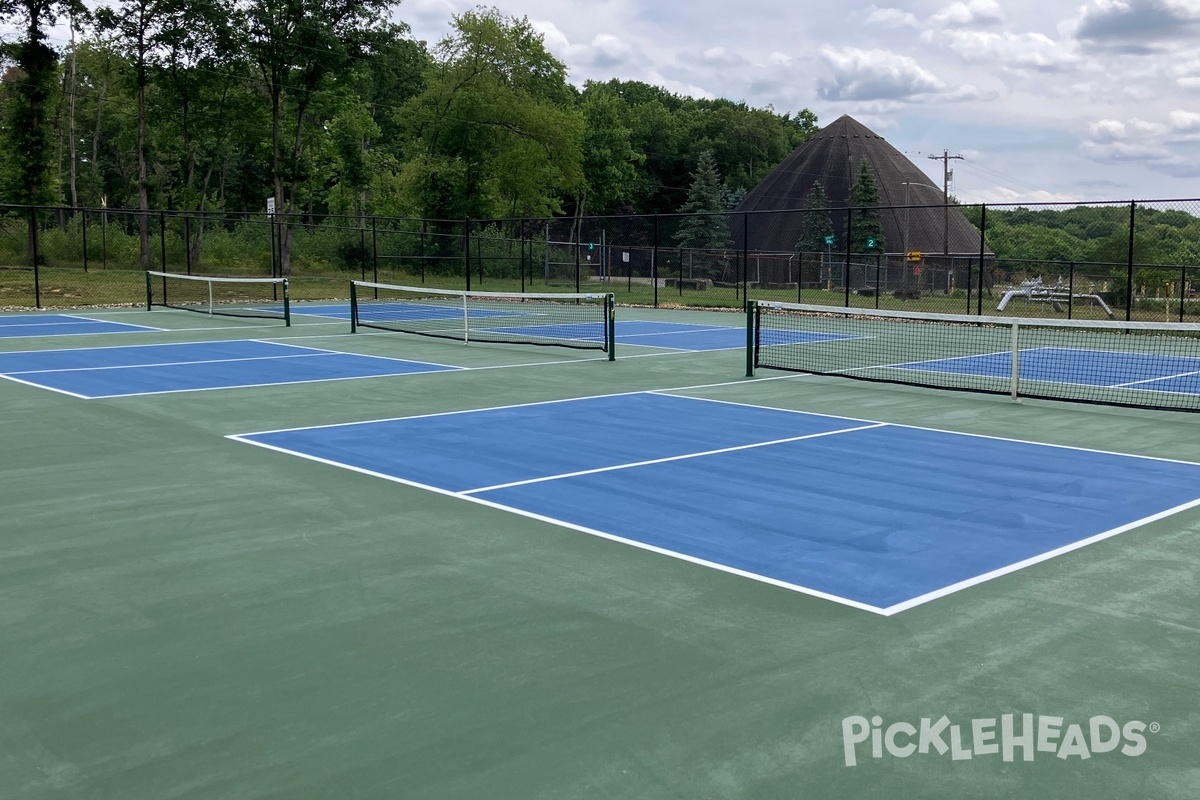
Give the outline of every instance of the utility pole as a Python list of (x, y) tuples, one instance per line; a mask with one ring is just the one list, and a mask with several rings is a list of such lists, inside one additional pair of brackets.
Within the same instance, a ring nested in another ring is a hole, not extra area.
[(943, 191), (944, 213), (943, 236), (943, 255), (948, 257), (948, 186), (952, 173), (949, 167), (949, 160), (954, 159), (963, 160), (963, 155), (950, 155), (946, 149), (941, 156), (933, 155), (928, 156), (930, 159), (943, 161)]

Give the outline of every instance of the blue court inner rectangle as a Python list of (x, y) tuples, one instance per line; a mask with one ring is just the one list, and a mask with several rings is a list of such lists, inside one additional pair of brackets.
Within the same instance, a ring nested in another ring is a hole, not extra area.
[(389, 376), (458, 369), (447, 365), (362, 355), (256, 340), (229, 341), (0, 353), (0, 377), (83, 398), (98, 398), (226, 388), (248, 387), (356, 378)]
[(454, 495), (882, 613), (891, 613), (1200, 503), (1200, 465), (665, 395), (644, 393), (336, 426), (241, 435), (239, 440)]

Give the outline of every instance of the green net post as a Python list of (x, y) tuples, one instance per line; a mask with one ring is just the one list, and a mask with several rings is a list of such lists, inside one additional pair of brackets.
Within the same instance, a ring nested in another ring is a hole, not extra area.
[(605, 303), (607, 315), (606, 338), (606, 344), (608, 352), (608, 361), (615, 361), (615, 296), (612, 292), (605, 296)]
[(148, 311), (152, 310), (152, 278), (151, 274), (148, 270), (145, 274), (146, 290), (146, 310)]
[(285, 327), (291, 327), (290, 308), (290, 300), (289, 283), (287, 279), (285, 278), (282, 284), (283, 294), (283, 310), (285, 325)]
[(746, 326), (746, 377), (750, 378), (754, 377), (754, 373), (755, 359), (754, 355), (755, 333), (755, 327), (757, 308), (757, 302), (749, 299), (746, 304), (747, 315)]
[(350, 333), (356, 333), (356, 323), (358, 314), (357, 305), (357, 291), (355, 281), (350, 281)]

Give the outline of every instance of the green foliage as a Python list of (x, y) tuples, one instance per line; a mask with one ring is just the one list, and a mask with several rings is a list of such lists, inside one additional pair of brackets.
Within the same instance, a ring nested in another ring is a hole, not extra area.
[[(868, 162), (864, 159), (860, 163), (859, 170), (854, 184), (851, 189), (850, 202), (852, 216), (849, 234), (850, 247), (853, 252), (886, 252), (886, 243), (884, 238), (879, 208), (879, 197), (877, 184)], [(875, 248), (867, 248), (869, 239), (875, 239)]]
[(432, 217), (462, 216), (485, 218), (506, 215), (541, 215), (561, 211), (561, 195), (578, 191), (583, 186), (582, 155), (583, 120), (575, 108), (564, 65), (548, 53), (542, 39), (526, 19), (507, 18), (495, 9), (480, 8), (454, 17), (454, 32), (435, 47), (434, 62), (426, 74), (424, 91), (405, 104), (401, 116), (415, 142), (414, 155), (424, 158), (431, 185), (424, 188), (424, 215)]
[(692, 267), (693, 276), (718, 278), (725, 272), (728, 250), (733, 246), (725, 212), (726, 189), (717, 170), (712, 153), (706, 150), (700, 154), (686, 201), (678, 210), (687, 216), (682, 217), (674, 238), (680, 247), (695, 252), (685, 255), (685, 259)]
[(835, 236), (835, 231), (830, 211), (829, 201), (823, 185), (820, 181), (815, 181), (811, 188), (802, 222), (801, 234), (795, 245), (796, 252), (809, 255), (824, 253), (832, 247), (826, 243), (826, 238)]

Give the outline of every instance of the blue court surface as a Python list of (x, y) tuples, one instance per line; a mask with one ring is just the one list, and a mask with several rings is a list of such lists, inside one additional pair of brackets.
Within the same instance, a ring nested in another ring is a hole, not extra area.
[(253, 340), (229, 341), (0, 353), (0, 377), (86, 399), (176, 392), (399, 375), (459, 369), (451, 366), (355, 354)]
[[(1019, 351), (1019, 376), (1022, 380), (1064, 383), (1097, 387), (1189, 394), (1200, 394), (1200, 358), (1113, 351), (1047, 347)], [(989, 354), (932, 360), (896, 365), (899, 369), (1004, 378), (1010, 378), (1012, 370), (1012, 352)]]
[(1108, 453), (652, 393), (636, 393), (483, 410), (231, 436), (237, 440), (461, 498), (886, 615), (892, 614), (1200, 504), (1200, 464)]
[(97, 320), (79, 316), (63, 314), (35, 314), (33, 315), (0, 316), (0, 338), (14, 338), (92, 334), (152, 332), (163, 330), (155, 327)]

